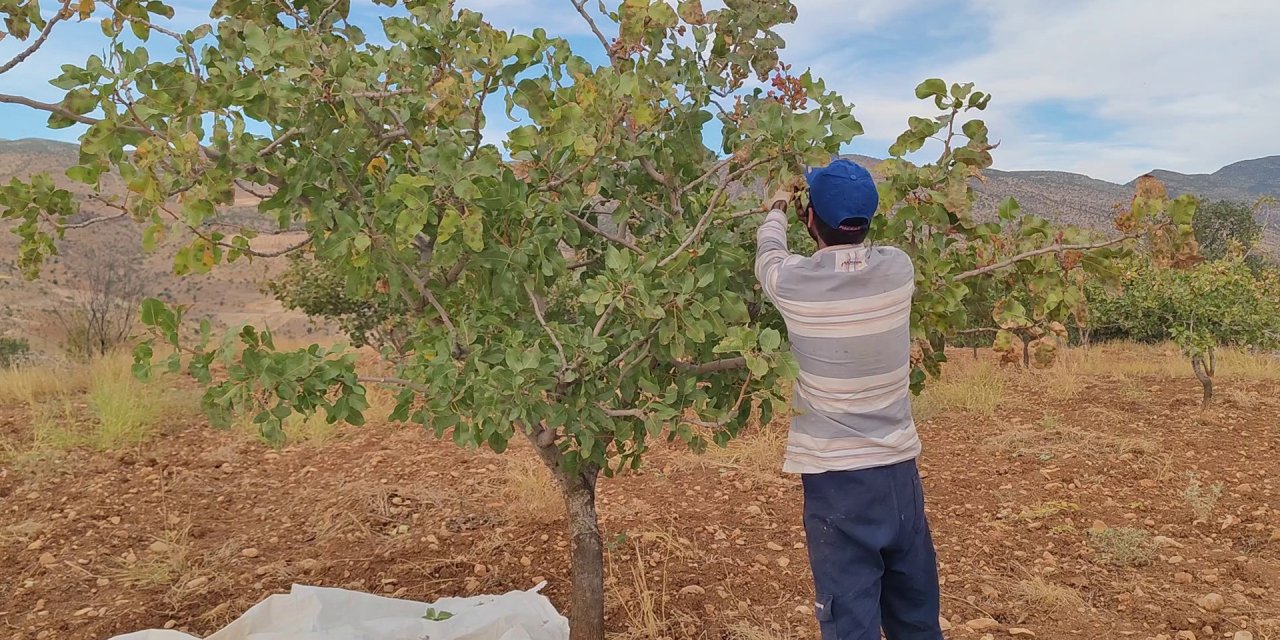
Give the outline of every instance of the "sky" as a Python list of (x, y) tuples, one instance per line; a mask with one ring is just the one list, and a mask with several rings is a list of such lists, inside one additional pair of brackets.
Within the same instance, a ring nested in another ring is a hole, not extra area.
[[(797, 69), (809, 68), (853, 103), (866, 131), (847, 151), (881, 157), (910, 115), (930, 114), (933, 109), (914, 99), (913, 88), (924, 78), (940, 77), (950, 82), (971, 82), (994, 97), (984, 116), (999, 147), (995, 152), (996, 168), (1071, 171), (1122, 183), (1155, 168), (1205, 174), (1237, 160), (1280, 154), (1280, 128), (1274, 124), (1280, 101), (1280, 42), (1274, 31), (1280, 20), (1280, 3), (1249, 0), (796, 0), (798, 20), (780, 30), (788, 45), (782, 57)], [(38, 53), (0, 78), (0, 92), (56, 101), (60, 92), (46, 84), (64, 62), (80, 63), (103, 48), (105, 40), (94, 23), (60, 29)], [(537, 26), (569, 38), (579, 52), (600, 48), (567, 0), (458, 0), (457, 5), (479, 10), (498, 27), (526, 31)], [(0, 138), (46, 137), (74, 141), (80, 129), (46, 130), (44, 116), (21, 106), (0, 104)], [(178, 27), (203, 21), (209, 1), (176, 0)], [(494, 113), (485, 135), (499, 137), (514, 124)], [(7, 60), (23, 47), (11, 38), (0, 42), (0, 61)], [(359, 16), (372, 22), (371, 0), (353, 0)]]

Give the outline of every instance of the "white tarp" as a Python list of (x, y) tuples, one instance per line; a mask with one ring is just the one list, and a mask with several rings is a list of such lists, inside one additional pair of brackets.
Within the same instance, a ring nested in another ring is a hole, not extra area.
[[(529, 591), (515, 591), (503, 595), (460, 598), (445, 598), (430, 604), (384, 597), (341, 589), (294, 585), (290, 593), (273, 595), (254, 606), (226, 627), (208, 636), (205, 640), (567, 640), (570, 636), (568, 622), (539, 591), (543, 584)], [(149, 630), (117, 636), (110, 640), (197, 640), (194, 636), (171, 630)], [(429, 609), (435, 610), (434, 620), (424, 618)]]

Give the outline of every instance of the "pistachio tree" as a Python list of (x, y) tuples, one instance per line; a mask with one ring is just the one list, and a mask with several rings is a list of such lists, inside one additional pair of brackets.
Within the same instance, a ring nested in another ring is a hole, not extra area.
[[(572, 543), (571, 627), (575, 640), (603, 637), (602, 540), (594, 505), (598, 478), (637, 467), (654, 441), (678, 441), (696, 450), (734, 438), (753, 416), (766, 424), (781, 407), (784, 380), (794, 375), (781, 324), (752, 277), (755, 229), (762, 215), (756, 186), (793, 182), (804, 166), (824, 163), (861, 130), (850, 105), (809, 72), (795, 73), (779, 58), (783, 43), (774, 28), (796, 17), (791, 2), (737, 0), (707, 11), (697, 1), (627, 0), (609, 7), (567, 0), (599, 43), (590, 52), (575, 52), (568, 40), (542, 30), (505, 32), (447, 0), (379, 0), (389, 8), (377, 34), (352, 24), (350, 2), (329, 0), (216, 0), (207, 23), (179, 30), (170, 25), (171, 10), (159, 0), (5, 0), (6, 35), (30, 43), (1, 72), (22, 63), (65, 20), (100, 19), (107, 55), (67, 63), (52, 83), (66, 92), (58, 103), (0, 93), (0, 101), (46, 111), (52, 128), (83, 124), (79, 162), (66, 175), (96, 190), (84, 202), (41, 175), (0, 187), (0, 210), (21, 240), (21, 266), (33, 276), (65, 232), (124, 217), (142, 226), (148, 246), (162, 235), (185, 239), (173, 262), (177, 273), (196, 277), (224, 262), (302, 253), (342, 280), (344, 297), (392, 310), (403, 319), (383, 370), (358, 370), (355, 354), (341, 346), (278, 350), (268, 329), (245, 327), (216, 340), (207, 324), (188, 331), (181, 307), (145, 300), (140, 318), (150, 333), (136, 346), (134, 372), (145, 379), (156, 368), (184, 371), (207, 386), (203, 404), (217, 424), (247, 413), (272, 436), (293, 413), (323, 412), (329, 421), (365, 422), (367, 383), (400, 387), (392, 420), (414, 422), (464, 447), (505, 448), (522, 438), (551, 470), (565, 498)], [(1050, 319), (1067, 302), (1059, 288), (1072, 271), (1098, 264), (1155, 233), (1175, 243), (1190, 232), (1189, 212), (1157, 203), (1143, 210), (1117, 238), (1082, 243), (1008, 204), (994, 222), (974, 220), (972, 181), (992, 162), (986, 126), (972, 115), (988, 106), (989, 95), (933, 79), (916, 91), (936, 112), (912, 120), (885, 163), (876, 238), (905, 248), (916, 262), (919, 288), (912, 316), (916, 389), (943, 363), (947, 341), (964, 326), (969, 284), (1015, 268), (1035, 287), (993, 316), (995, 322)], [(228, 229), (214, 218), (245, 192), (258, 197), (258, 214), (299, 239), (266, 252), (251, 228)], [(496, 105), (515, 125), (500, 141), (483, 134)], [(121, 194), (101, 187), (109, 173), (128, 186)], [(907, 159), (940, 149), (937, 160), (918, 166)]]
[(1110, 293), (1099, 290), (1093, 292), (1097, 321), (1108, 328), (1111, 334), (1133, 339), (1155, 341), (1172, 340), (1189, 360), (1191, 370), (1202, 385), (1201, 408), (1210, 408), (1214, 396), (1218, 349), (1224, 346), (1268, 350), (1280, 348), (1280, 299), (1275, 295), (1280, 279), (1275, 272), (1254, 273), (1240, 254), (1182, 269), (1172, 269), (1141, 255), (1125, 261), (1117, 290)]

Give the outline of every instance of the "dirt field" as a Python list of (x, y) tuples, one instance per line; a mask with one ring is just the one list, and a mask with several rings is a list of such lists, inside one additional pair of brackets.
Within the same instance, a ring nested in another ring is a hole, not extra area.
[[(141, 433), (142, 445), (114, 446), (80, 436), (95, 430), (93, 382), (83, 392), (65, 380), (42, 389), (35, 382), (0, 405), (0, 638), (99, 638), (140, 628), (169, 627), (207, 634), (266, 596), (297, 583), (347, 587), (421, 600), (527, 588), (545, 579), (556, 606), (567, 608), (567, 546), (556, 495), (525, 449), (502, 455), (462, 450), (408, 426), (380, 425), (334, 431), (313, 423), (297, 427), (298, 442), (274, 451), (244, 431), (214, 432), (189, 412), (189, 393), (159, 388), (147, 392), (171, 402), (158, 431)], [(1280, 638), (1280, 361), (1224, 356), (1217, 407), (1202, 416), (1196, 408), (1199, 389), (1188, 368), (1168, 349), (1106, 347), (1068, 353), (1062, 366), (1047, 372), (1004, 371), (959, 352), (948, 376), (917, 402), (929, 512), (939, 550), (948, 638)], [(660, 450), (642, 472), (602, 482), (601, 504), (609, 551), (610, 628), (618, 638), (733, 638), (748, 640), (815, 637), (798, 480), (778, 473), (785, 425), (778, 422), (706, 457)], [(46, 432), (58, 417), (75, 425), (53, 435)]]

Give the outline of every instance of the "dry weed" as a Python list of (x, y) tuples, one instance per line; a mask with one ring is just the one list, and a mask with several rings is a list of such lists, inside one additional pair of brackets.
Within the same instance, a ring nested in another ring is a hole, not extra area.
[(1217, 373), (1221, 376), (1260, 381), (1280, 381), (1280, 355), (1267, 353), (1253, 353), (1239, 349), (1219, 349), (1216, 355), (1217, 361)]
[(1160, 451), (1159, 444), (1141, 437), (1121, 436), (1089, 430), (1063, 421), (1060, 417), (1047, 415), (1036, 425), (1016, 424), (985, 440), (987, 446), (1014, 457), (1033, 456), (1046, 460), (1059, 455), (1070, 453), (1081, 455), (1117, 455), (1132, 454), (1140, 456), (1150, 456)]
[(1040, 387), (1046, 390), (1047, 394), (1058, 400), (1069, 400), (1074, 398), (1082, 392), (1085, 386), (1086, 378), (1067, 362), (1056, 362), (1052, 367), (1042, 370), (1034, 370), (1030, 373), (1040, 381)]
[(755, 620), (737, 620), (727, 625), (727, 640), (798, 640), (807, 636), (800, 630), (794, 629), (788, 621), (785, 625), (766, 620), (759, 621)]
[(1188, 474), (1188, 485), (1181, 494), (1191, 509), (1197, 521), (1204, 522), (1208, 521), (1224, 491), (1224, 485), (1220, 482), (1207, 486), (1203, 485), (1196, 474), (1193, 472)]
[(1040, 575), (1029, 575), (1024, 579), (1008, 582), (1008, 589), (1014, 598), (1026, 609), (1041, 613), (1050, 613), (1076, 610), (1086, 605), (1078, 591), (1070, 587), (1050, 582)]
[(218, 569), (228, 563), (232, 555), (228, 548), (214, 554), (203, 554), (196, 551), (192, 544), (189, 525), (181, 528), (168, 529), (154, 539), (150, 546), (139, 555), (131, 551), (123, 557), (116, 559), (115, 566), (104, 573), (104, 577), (132, 587), (168, 587), (165, 600), (172, 605), (183, 602), (196, 593), (218, 588), (226, 580), (225, 571)]
[(729, 441), (724, 447), (711, 446), (701, 455), (689, 453), (687, 460), (691, 466), (704, 469), (708, 466), (733, 469), (763, 480), (777, 480), (782, 477), (781, 468), (788, 436), (788, 425), (782, 421), (776, 421), (770, 424), (757, 427), (742, 436)]
[(558, 521), (564, 516), (564, 504), (559, 490), (546, 466), (530, 456), (511, 455), (502, 467), (502, 495), (504, 499), (504, 510), (513, 519), (522, 522), (536, 524), (546, 524)]
[(930, 385), (922, 396), (929, 396), (925, 401), (927, 409), (935, 412), (952, 411), (962, 411), (987, 416), (994, 415), (1005, 394), (1005, 374), (989, 362), (964, 359), (948, 365), (941, 376)]
[(1047, 518), (1064, 513), (1079, 512), (1080, 506), (1076, 503), (1061, 501), (1052, 501), (1025, 508), (1019, 515), (1019, 517), (1026, 520), (1037, 520)]
[(609, 553), (607, 583), (612, 583), (612, 588), (606, 590), (606, 609), (619, 611), (624, 622), (624, 630), (610, 635), (613, 640), (681, 639), (691, 637), (698, 621), (694, 616), (673, 607), (668, 568), (672, 557), (686, 557), (689, 552), (689, 541), (665, 531), (643, 532), (631, 540), (630, 554), (619, 553), (616, 549)]
[(0, 368), (0, 404), (11, 404), (20, 403), (33, 404), (48, 397), (71, 394), (81, 391), (87, 386), (88, 376), (83, 367), (67, 367), (51, 365), (37, 365), (14, 368)]
[(1126, 527), (1090, 530), (1090, 540), (1103, 561), (1118, 566), (1144, 566), (1150, 563), (1156, 552), (1156, 546), (1149, 532), (1141, 529)]

